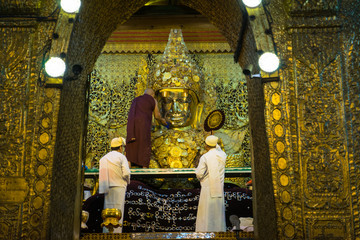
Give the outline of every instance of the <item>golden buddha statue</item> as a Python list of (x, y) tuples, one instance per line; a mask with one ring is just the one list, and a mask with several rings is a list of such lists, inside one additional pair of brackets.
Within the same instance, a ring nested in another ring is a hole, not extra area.
[(188, 126), (193, 123), (196, 115), (192, 113), (197, 113), (196, 109), (198, 105), (198, 100), (196, 95), (193, 91), (188, 89), (174, 88), (169, 88), (165, 89), (161, 89), (158, 94), (159, 98), (159, 102), (161, 111), (162, 111), (162, 115), (167, 121), (170, 125), (171, 128), (180, 128)]
[(169, 124), (169, 130), (158, 125), (154, 130), (152, 136), (152, 158), (150, 162), (150, 168), (191, 168), (197, 166), (197, 161), (203, 152), (203, 144), (206, 134), (201, 125), (202, 116), (204, 105), (202, 101), (204, 89), (204, 77), (198, 66), (188, 55), (187, 51), (180, 29), (172, 29), (170, 33), (168, 43), (162, 56), (159, 63), (154, 66), (149, 72), (147, 80), (148, 86), (154, 89), (159, 105), (160, 112)]

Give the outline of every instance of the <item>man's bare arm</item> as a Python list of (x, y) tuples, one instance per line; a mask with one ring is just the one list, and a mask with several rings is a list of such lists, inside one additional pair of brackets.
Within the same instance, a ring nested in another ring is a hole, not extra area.
[(165, 118), (162, 117), (159, 110), (157, 101), (156, 100), (157, 99), (153, 99), (155, 100), (155, 105), (154, 114), (155, 119), (156, 119), (162, 124), (165, 126), (167, 125), (167, 123), (165, 119)]

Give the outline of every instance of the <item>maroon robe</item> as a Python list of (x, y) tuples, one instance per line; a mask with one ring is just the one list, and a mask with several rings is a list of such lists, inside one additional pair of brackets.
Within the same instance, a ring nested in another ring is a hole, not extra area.
[(147, 94), (143, 95), (135, 98), (132, 103), (129, 111), (128, 118), (127, 127), (126, 150), (126, 156), (129, 161), (137, 165), (145, 167), (149, 167), (151, 151), (151, 137), (152, 115), (155, 108), (155, 101), (153, 97)]

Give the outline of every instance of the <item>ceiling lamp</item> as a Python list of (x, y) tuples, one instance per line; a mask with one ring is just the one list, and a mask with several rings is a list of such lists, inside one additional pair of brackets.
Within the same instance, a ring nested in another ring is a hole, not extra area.
[(242, 0), (246, 7), (252, 8), (256, 8), (257, 7), (261, 4), (261, 0)]
[(79, 0), (61, 0), (60, 4), (62, 9), (66, 12), (69, 13), (74, 13), (78, 11), (81, 5), (81, 1)]
[(260, 56), (258, 61), (260, 69), (265, 72), (270, 73), (271, 73), (277, 70), (280, 62), (278, 56), (273, 53), (269, 52), (265, 52)]
[(66, 69), (66, 65), (64, 61), (61, 58), (57, 57), (51, 57), (45, 64), (45, 70), (48, 75), (55, 78), (58, 77), (63, 76), (64, 73)]

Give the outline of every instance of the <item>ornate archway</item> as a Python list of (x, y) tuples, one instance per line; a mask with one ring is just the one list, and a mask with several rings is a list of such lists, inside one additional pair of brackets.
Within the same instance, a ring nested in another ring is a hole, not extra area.
[[(83, 71), (79, 78), (73, 82), (73, 73), (69, 71), (64, 77), (59, 117), (58, 132), (54, 163), (54, 169), (67, 169), (66, 174), (54, 172), (52, 192), (62, 192), (63, 196), (52, 195), (52, 207), (65, 202), (73, 204), (73, 209), (79, 209), (79, 200), (75, 201), (78, 189), (69, 189), (70, 184), (80, 186), (80, 165), (79, 158), (82, 154), (82, 138), (84, 133), (86, 113), (84, 109), (85, 103), (86, 79), (102, 49), (107, 39), (114, 30), (116, 25), (124, 22), (147, 1), (138, 1), (131, 3), (109, 1), (108, 4), (84, 3), (73, 25), (66, 58), (68, 66), (79, 65), (83, 66)], [(218, 27), (228, 41), (231, 48), (238, 52), (237, 56), (240, 65), (244, 68), (250, 64), (255, 66), (254, 71), (258, 70), (256, 62), (258, 55), (255, 41), (251, 26), (244, 21), (247, 17), (245, 8), (236, 1), (216, 2), (184, 1), (184, 4), (198, 11), (208, 17), (209, 21)], [(256, 138), (256, 146), (266, 145), (265, 121), (263, 116), (263, 101), (259, 101), (253, 98), (254, 103), (261, 104), (257, 107), (253, 107), (252, 119), (264, 119), (256, 123), (258, 132), (253, 131), (253, 134), (263, 134)], [(69, 227), (74, 225), (80, 212), (74, 212), (69, 207), (67, 215), (54, 209), (51, 213), (53, 231), (66, 223)], [(252, 85), (252, 80), (248, 85), (248, 90), (252, 96), (256, 96), (263, 91), (261, 85)], [(269, 196), (264, 199), (258, 197), (263, 203), (267, 198), (274, 207), (273, 195), (270, 187), (266, 186)], [(257, 153), (263, 158), (267, 159), (270, 167), (269, 155), (259, 152), (268, 152), (268, 148), (261, 148)], [(258, 212), (264, 217), (261, 219), (266, 219), (265, 215), (272, 212), (267, 210), (270, 204), (266, 204), (267, 208)], [(258, 16), (257, 21), (268, 21), (262, 16)], [(267, 176), (271, 178), (271, 174), (269, 170)], [(69, 147), (69, 139), (73, 144)], [(266, 222), (268, 231), (270, 224)], [(273, 234), (277, 230), (273, 226)], [(63, 29), (70, 26), (62, 25)], [(273, 210), (272, 218), (276, 217)], [(259, 122), (263, 127), (259, 129)], [(266, 177), (262, 169), (262, 176)], [(261, 185), (257, 188), (260, 192)], [(65, 221), (64, 216), (69, 216)], [(80, 109), (74, 113), (74, 109)], [(258, 144), (264, 140), (264, 144)], [(72, 117), (65, 117), (71, 115)]]

